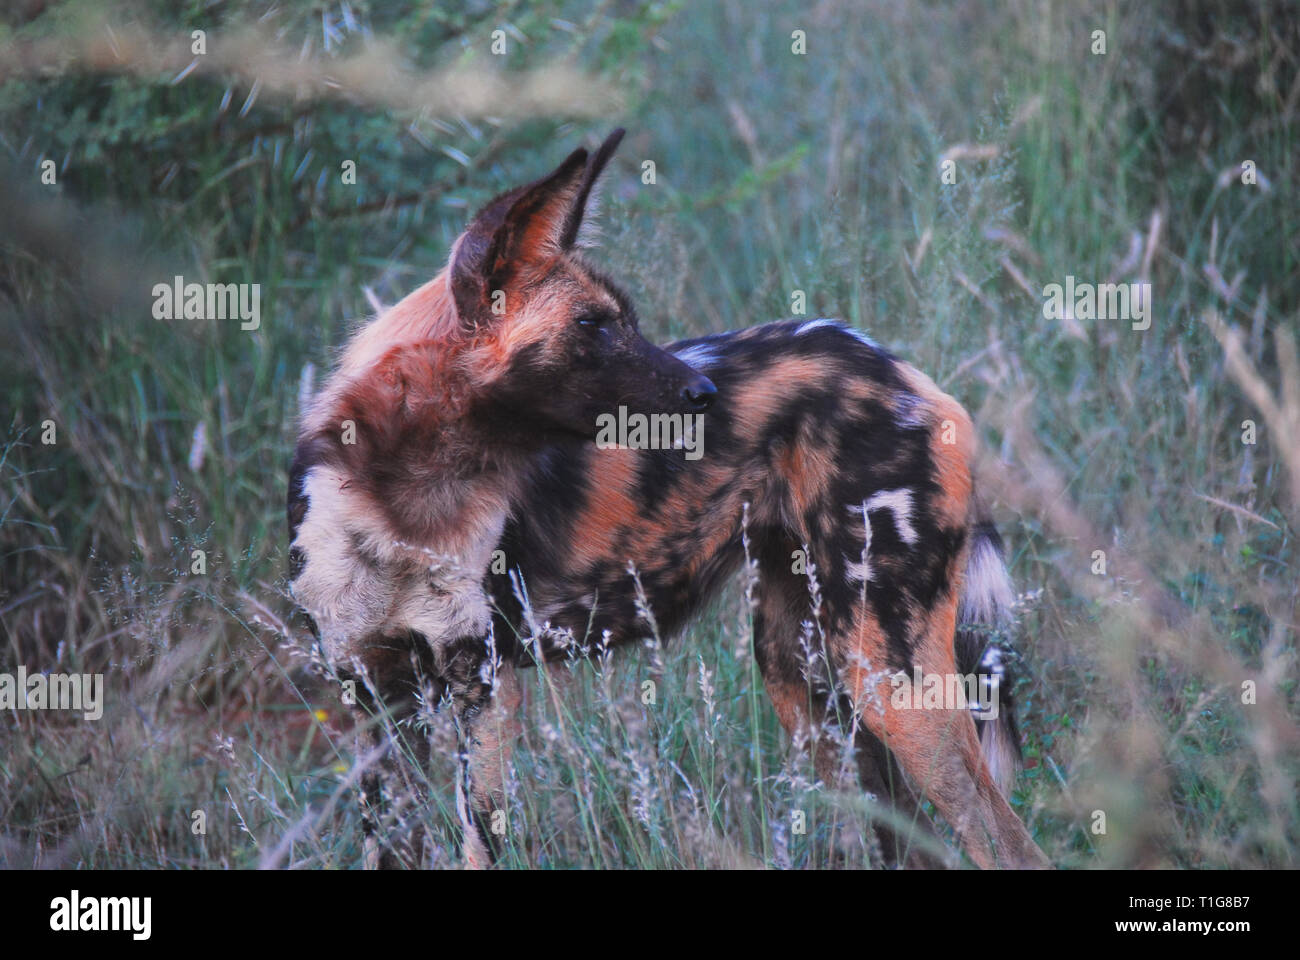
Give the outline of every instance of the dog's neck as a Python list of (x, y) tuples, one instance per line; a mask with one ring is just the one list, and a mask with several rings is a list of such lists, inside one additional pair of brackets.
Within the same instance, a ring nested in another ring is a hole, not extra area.
[(419, 549), (453, 557), (479, 544), (484, 534), (501, 526), (531, 461), (545, 444), (536, 434), (510, 426), (510, 419), (481, 403), (482, 385), (471, 382), (464, 356), (474, 343), (459, 327), (444, 272), (372, 321), (351, 340), (328, 387), (315, 401), (303, 424), (315, 461), (338, 463), (350, 480), (388, 519), (395, 539)]

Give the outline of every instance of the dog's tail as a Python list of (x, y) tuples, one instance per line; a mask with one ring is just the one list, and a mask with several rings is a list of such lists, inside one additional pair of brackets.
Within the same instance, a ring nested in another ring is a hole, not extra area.
[(1003, 542), (987, 513), (977, 499), (972, 512), (971, 539), (955, 643), (958, 668), (963, 675), (976, 675), (979, 679), (982, 705), (972, 707), (982, 751), (991, 773), (1001, 792), (1008, 797), (1021, 762), (1021, 754), (1011, 699), (1012, 665), (1007, 657), (1006, 634), (1012, 623), (1015, 592), (1003, 555)]

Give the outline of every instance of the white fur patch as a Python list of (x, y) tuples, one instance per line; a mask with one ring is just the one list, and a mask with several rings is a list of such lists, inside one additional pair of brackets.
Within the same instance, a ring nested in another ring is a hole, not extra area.
[(872, 572), (870, 564), (870, 550), (872, 538), (872, 532), (867, 511), (860, 506), (856, 507), (851, 505), (849, 511), (851, 515), (855, 513), (862, 518), (864, 537), (863, 547), (860, 557), (856, 560), (846, 555), (844, 559), (846, 563), (846, 578), (850, 581), (864, 584), (872, 579)]
[(805, 334), (817, 329), (828, 327), (839, 331), (858, 340), (874, 349), (879, 350), (879, 345), (866, 334), (851, 327), (839, 320), (831, 318), (819, 318), (803, 323), (796, 331), (796, 336)]
[(963, 593), (961, 601), (960, 618), (963, 622), (994, 624), (1006, 621), (1015, 599), (1014, 588), (1005, 564), (993, 544), (985, 538), (978, 538), (973, 545), (968, 559)]
[(901, 539), (910, 546), (918, 541), (919, 536), (911, 522), (912, 512), (912, 491), (908, 488), (897, 488), (892, 490), (880, 491), (874, 494), (866, 501), (864, 506), (850, 506), (850, 512), (860, 515), (864, 512), (869, 513), (879, 509), (888, 509), (892, 514), (895, 526)]
[[(983, 537), (976, 537), (969, 554), (959, 616), (962, 622), (998, 625), (1008, 622), (1015, 597), (1014, 588), (1004, 561), (991, 541)], [(981, 749), (993, 779), (1004, 796), (1009, 796), (1019, 766), (1018, 753), (1005, 717), (992, 718), (983, 716), (977, 712), (974, 717), (983, 725), (981, 729)], [(981, 658), (980, 671), (989, 677), (989, 682), (1002, 683), (1006, 675), (1003, 650), (997, 644), (989, 642)]]
[(845, 329), (839, 321), (831, 318), (819, 318), (803, 323), (796, 331), (796, 335), (802, 335), (817, 329), (825, 327), (833, 327), (841, 330)]
[(1011, 737), (1010, 728), (1004, 718), (988, 721), (994, 725), (981, 740), (981, 749), (992, 777), (1004, 797), (1009, 797), (1014, 784), (1019, 765), (1016, 747)]
[(702, 342), (674, 351), (674, 355), (688, 365), (697, 369), (701, 369), (717, 361), (718, 358), (711, 345), (706, 342)]
[(919, 535), (912, 523), (912, 492), (909, 487), (877, 492), (862, 504), (848, 506), (849, 514), (863, 519), (864, 543), (861, 557), (856, 561), (846, 556), (847, 576), (850, 580), (864, 583), (874, 578), (869, 555), (872, 534), (868, 517), (870, 513), (882, 509), (889, 510), (900, 539), (910, 547), (918, 541)]

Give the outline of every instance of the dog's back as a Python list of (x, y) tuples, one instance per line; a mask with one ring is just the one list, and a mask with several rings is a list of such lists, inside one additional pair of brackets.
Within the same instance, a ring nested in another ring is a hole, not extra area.
[[(996, 700), (995, 709), (973, 710), (987, 764), (1005, 793), (1019, 758), (1010, 709), (1008, 665), (992, 632), (1004, 624), (1012, 596), (995, 531), (976, 510), (969, 466), (973, 428), (964, 410), (923, 375), (839, 322), (785, 321), (669, 347), (718, 385), (718, 399), (703, 421), (702, 456), (691, 461), (678, 449), (603, 449), (578, 441), (554, 445), (541, 457), (514, 508), (501, 549), (505, 560), (487, 580), (499, 611), (497, 637), (507, 647), (530, 632), (520, 600), (527, 600), (531, 625), (550, 624), (528, 653), (559, 659), (647, 635), (651, 627), (638, 615), (638, 584), (662, 634), (675, 633), (749, 557), (757, 563), (755, 642), (766, 685), (787, 727), (795, 733), (824, 718), (809, 715), (806, 703), (842, 719), (864, 709), (863, 698), (881, 700), (880, 679), (923, 669), (974, 677)], [(954, 631), (959, 594), (964, 629)]]

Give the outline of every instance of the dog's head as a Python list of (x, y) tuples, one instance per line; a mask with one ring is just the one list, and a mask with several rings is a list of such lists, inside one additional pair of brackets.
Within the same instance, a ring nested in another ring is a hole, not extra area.
[(475, 218), (451, 249), (449, 283), (462, 334), (474, 339), (469, 355), (483, 372), (485, 393), (498, 411), (540, 431), (558, 430), (591, 438), (596, 435), (598, 418), (624, 406), (635, 413), (700, 413), (710, 405), (717, 391), (710, 380), (677, 358), (647, 341), (639, 331), (636, 313), (627, 295), (584, 261), (579, 252), (579, 236), (597, 181), (624, 135), (616, 129), (592, 156), (578, 148), (549, 176), (496, 197)]

